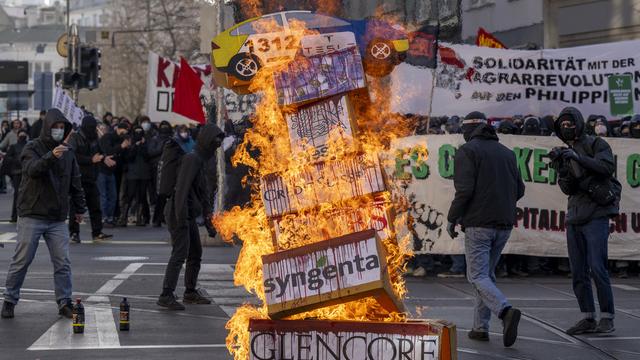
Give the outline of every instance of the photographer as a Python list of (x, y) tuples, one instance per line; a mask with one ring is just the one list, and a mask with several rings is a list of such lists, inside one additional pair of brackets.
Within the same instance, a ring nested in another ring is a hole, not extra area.
[[(568, 195), (567, 232), (568, 251), (573, 281), (573, 289), (584, 318), (566, 332), (571, 335), (596, 332), (605, 333), (614, 331), (614, 301), (607, 266), (607, 251), (609, 231), (609, 218), (618, 214), (621, 186), (613, 176), (615, 164), (610, 146), (603, 138), (585, 135), (585, 124), (581, 112), (573, 107), (566, 107), (555, 122), (555, 134), (570, 147), (566, 148), (554, 148), (550, 155), (552, 166), (558, 171), (561, 190)], [(591, 285), (591, 276), (595, 281), (601, 314), (601, 321), (596, 324), (594, 300)]]

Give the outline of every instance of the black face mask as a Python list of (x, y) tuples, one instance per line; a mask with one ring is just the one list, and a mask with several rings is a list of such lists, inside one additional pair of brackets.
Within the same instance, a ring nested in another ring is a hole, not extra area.
[(478, 126), (474, 126), (466, 125), (468, 126), (463, 126), (463, 137), (465, 140), (467, 142), (471, 140), (471, 136), (474, 131), (477, 127)]
[(26, 143), (27, 141), (27, 136), (19, 136), (18, 138), (18, 142), (21, 143)]
[(159, 130), (160, 133), (164, 135), (170, 135), (172, 132), (171, 128), (166, 126), (161, 126)]
[(631, 128), (630, 130), (630, 134), (631, 138), (640, 138), (640, 128)]
[(133, 135), (133, 139), (136, 141), (140, 141), (143, 137), (143, 132), (135, 131)]
[(564, 140), (575, 140), (576, 134), (576, 128), (574, 127), (564, 127), (562, 128), (561, 129), (561, 135), (563, 139)]

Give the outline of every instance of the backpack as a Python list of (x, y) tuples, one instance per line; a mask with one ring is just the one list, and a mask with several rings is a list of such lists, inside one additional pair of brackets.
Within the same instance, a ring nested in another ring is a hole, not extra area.
[[(590, 198), (600, 206), (608, 206), (620, 201), (622, 188), (620, 182), (613, 176), (605, 178), (590, 176), (581, 181), (581, 187), (588, 193)], [(597, 141), (602, 141), (602, 139), (595, 137), (589, 146), (585, 146), (584, 149), (590, 157), (594, 157), (595, 153), (594, 147)]]
[(182, 157), (186, 154), (185, 153), (181, 146), (177, 143), (175, 139), (170, 139), (165, 142), (161, 156), (158, 165), (158, 172), (157, 193), (162, 196), (169, 197), (174, 193), (177, 180), (177, 176), (180, 170)]

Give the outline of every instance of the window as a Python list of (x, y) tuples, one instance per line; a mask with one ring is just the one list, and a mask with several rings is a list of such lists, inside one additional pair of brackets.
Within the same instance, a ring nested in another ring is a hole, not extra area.
[(286, 14), (287, 19), (289, 22), (294, 21), (300, 21), (305, 23), (306, 28), (311, 29), (327, 28), (334, 27), (348, 26), (351, 24), (338, 18), (311, 13), (301, 12), (293, 12), (295, 13)]
[(271, 16), (267, 16), (248, 23), (242, 25), (237, 28), (230, 33), (233, 35), (249, 35), (254, 34), (274, 32), (278, 32), (283, 30), (283, 24), (282, 19), (280, 15), (273, 15)]
[(42, 63), (38, 62), (34, 62), (34, 69), (35, 73), (43, 72), (42, 71)]
[(51, 63), (49, 62), (45, 62), (42, 64), (44, 64), (43, 68), (44, 72), (51, 72)]

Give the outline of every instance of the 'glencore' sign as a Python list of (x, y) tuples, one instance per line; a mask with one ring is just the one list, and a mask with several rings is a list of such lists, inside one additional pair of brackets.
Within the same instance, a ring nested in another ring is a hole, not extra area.
[(391, 311), (401, 311), (402, 303), (395, 296), (390, 286), (387, 269), (385, 250), (373, 229), (356, 233), (268, 255), (262, 257), (264, 287), (269, 314), (273, 319), (333, 304), (371, 296), (375, 296), (383, 307)]
[(286, 321), (251, 319), (249, 325), (250, 335), (250, 360), (337, 360), (451, 360), (456, 358), (455, 326), (439, 321), (426, 321), (402, 323), (390, 323), (368, 322), (300, 320)]

